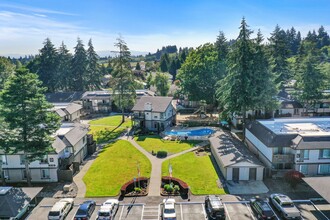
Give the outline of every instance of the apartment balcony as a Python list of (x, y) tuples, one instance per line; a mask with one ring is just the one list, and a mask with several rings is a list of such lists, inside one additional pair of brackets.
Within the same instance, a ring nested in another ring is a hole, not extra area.
[(134, 113), (133, 116), (133, 120), (136, 119), (140, 119), (138, 120), (145, 119), (145, 115), (144, 114), (140, 114)]
[(74, 159), (74, 155), (72, 154), (68, 155), (67, 157), (61, 158), (59, 160), (59, 164), (61, 170), (65, 169), (63, 170), (68, 169), (68, 167), (72, 164)]
[(272, 158), (272, 162), (275, 163), (294, 163), (294, 155), (292, 154), (274, 154)]

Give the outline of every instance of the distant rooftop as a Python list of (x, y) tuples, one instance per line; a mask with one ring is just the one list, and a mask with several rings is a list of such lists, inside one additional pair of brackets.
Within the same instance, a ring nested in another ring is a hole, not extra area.
[(330, 118), (328, 117), (321, 117), (319, 118), (303, 118), (283, 119), (263, 120), (259, 120), (260, 123), (270, 130), (276, 134), (294, 134), (307, 135), (305, 136), (312, 135), (330, 135)]

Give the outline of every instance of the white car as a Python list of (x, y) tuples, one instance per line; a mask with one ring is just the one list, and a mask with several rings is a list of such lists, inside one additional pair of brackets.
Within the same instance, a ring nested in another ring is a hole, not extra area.
[(175, 199), (174, 199), (168, 198), (170, 199), (165, 199), (163, 200), (163, 204), (162, 219), (165, 220), (176, 220), (175, 203)]
[(48, 219), (51, 220), (60, 220), (65, 219), (65, 218), (72, 208), (74, 204), (74, 199), (70, 198), (64, 198), (66, 199), (62, 199), (55, 203), (51, 210), (50, 211), (48, 215)]
[(115, 215), (118, 209), (119, 205), (119, 201), (116, 199), (108, 199), (103, 203), (98, 212), (97, 217), (98, 220), (110, 220), (114, 219), (114, 215)]
[(271, 194), (270, 196), (270, 200), (271, 202), (274, 206), (280, 213), (282, 218), (287, 219), (301, 219), (301, 214), (300, 212), (294, 204), (292, 200), (287, 196), (282, 194)]

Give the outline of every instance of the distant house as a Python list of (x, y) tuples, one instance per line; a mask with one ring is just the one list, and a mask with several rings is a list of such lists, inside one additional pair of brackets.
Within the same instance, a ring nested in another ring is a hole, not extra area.
[(172, 97), (150, 96), (142, 96), (136, 103), (132, 109), (133, 113), (133, 120), (134, 126), (151, 131), (156, 131), (160, 132), (171, 126), (175, 123), (176, 117), (176, 111), (172, 103)]
[(256, 180), (263, 180), (264, 165), (241, 143), (233, 138), (229, 134), (222, 131), (217, 131), (210, 139), (211, 151), (214, 158), (226, 180), (238, 181), (245, 180), (255, 181)]
[[(29, 163), (32, 180), (32, 182), (56, 182), (60, 180), (59, 176), (60, 170), (68, 170), (73, 163), (81, 163), (88, 153), (88, 145), (93, 143), (89, 143), (87, 134), (89, 130), (88, 125), (84, 125), (76, 123), (64, 123), (56, 133), (55, 139), (52, 145), (53, 149), (53, 152), (46, 154), (40, 159)], [(3, 151), (0, 151), (0, 155), (2, 162), (2, 171), (6, 182), (26, 182), (25, 161), (23, 152), (19, 152), (15, 154), (7, 154)]]
[(330, 118), (319, 117), (321, 118), (291, 118), (268, 120), (259, 120), (249, 123), (246, 127), (246, 142), (250, 150), (255, 153), (260, 160), (265, 164), (269, 171), (273, 173), (282, 173), (293, 169), (301, 172), (307, 176), (326, 175), (330, 175)]
[(83, 93), (84, 92), (59, 92), (55, 93), (46, 93), (45, 96), (46, 100), (51, 103), (66, 103), (66, 104), (74, 102), (78, 102), (81, 100)]
[(36, 203), (35, 198), (42, 188), (24, 188), (4, 187), (0, 187), (0, 219), (9, 219), (7, 220), (16, 219), (20, 219), (25, 215), (29, 208), (35, 205)]
[(294, 117), (301, 116), (303, 111), (304, 110), (302, 105), (300, 102), (293, 100), (281, 100), (279, 109), (275, 111), (274, 116), (275, 117)]

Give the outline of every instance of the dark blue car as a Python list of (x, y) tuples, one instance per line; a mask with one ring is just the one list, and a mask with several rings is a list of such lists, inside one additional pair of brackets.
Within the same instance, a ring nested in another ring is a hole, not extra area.
[(78, 210), (77, 211), (75, 215), (74, 220), (89, 220), (91, 217), (95, 209), (96, 204), (95, 201), (91, 200), (87, 200), (89, 201), (86, 201), (80, 205)]

